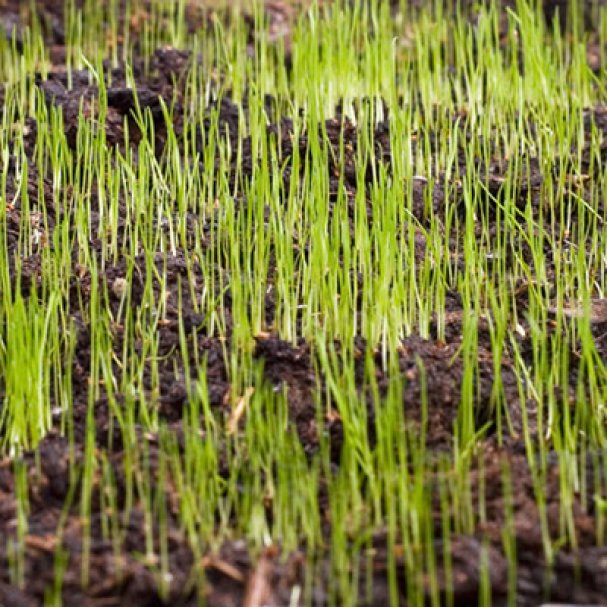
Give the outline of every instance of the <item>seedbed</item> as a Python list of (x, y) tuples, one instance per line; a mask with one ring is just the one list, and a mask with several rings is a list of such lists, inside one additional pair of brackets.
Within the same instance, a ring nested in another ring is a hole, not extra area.
[(142, 0), (18, 2), (1, 2), (0, 76), (0, 605), (191, 605), (259, 607), (313, 605), (534, 605), (551, 602), (607, 603), (607, 439), (605, 411), (607, 392), (606, 206), (607, 92), (605, 85), (607, 15), (602, 2), (274, 2), (224, 6), (217, 2)]

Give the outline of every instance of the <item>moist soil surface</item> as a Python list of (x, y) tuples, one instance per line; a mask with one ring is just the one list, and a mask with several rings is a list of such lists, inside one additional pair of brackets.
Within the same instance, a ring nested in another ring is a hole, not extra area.
[[(26, 537), (25, 586), (21, 589), (9, 583), (7, 543), (0, 543), (0, 605), (6, 607), (40, 606), (56, 575), (57, 527), (64, 516), (62, 542), (69, 557), (63, 577), (61, 597), (65, 606), (197, 605), (199, 598), (192, 588), (190, 574), (195, 558), (173, 512), (168, 514), (170, 596), (162, 600), (155, 575), (136, 553), (143, 552), (145, 519), (135, 505), (130, 514), (125, 553), (117, 557), (102, 533), (101, 502), (93, 503), (90, 524), (91, 547), (88, 586), (81, 585), (82, 523), (77, 506), (69, 508), (69, 467), (84, 459), (91, 350), (90, 329), (75, 302), (89, 298), (91, 277), (79, 271), (75, 249), (72, 317), (79, 331), (73, 367), (74, 452), (56, 427), (42, 440), (36, 452), (24, 455), (29, 485), (28, 533)], [(475, 605), (481, 583), (481, 558), (488, 558), (488, 573), (494, 605), (506, 605), (508, 564), (500, 533), (505, 525), (503, 483), (504, 461), (513, 473), (512, 519), (517, 545), (517, 605), (537, 605), (545, 601), (603, 604), (607, 601), (607, 547), (596, 547), (593, 484), (573, 497), (577, 547), (558, 550), (552, 568), (546, 569), (538, 511), (523, 438), (523, 423), (513, 366), (505, 355), (500, 371), (513, 429), (500, 445), (496, 438), (496, 421), (488, 402), (495, 375), (488, 327), (481, 322), (478, 331), (481, 386), (476, 423), (488, 427), (474, 464), (472, 494), (478, 497), (482, 475), (486, 502), (486, 521), (473, 535), (452, 537), (453, 605)], [(404, 399), (410, 424), (420, 423), (421, 385), (419, 359), (426, 370), (428, 409), (428, 449), (440, 455), (451, 450), (464, 364), (459, 355), (464, 318), (461, 299), (456, 292), (448, 294), (444, 340), (434, 324), (428, 337), (412, 335), (402, 342), (399, 370), (407, 380)], [(212, 607), (289, 604), (293, 586), (306, 584), (306, 547), (286, 555), (274, 547), (253, 558), (243, 540), (236, 538), (204, 557), (206, 604)], [(307, 453), (312, 456), (319, 449), (314, 394), (317, 384), (310, 345), (302, 341), (295, 346), (280, 339), (273, 331), (274, 299), (270, 289), (266, 303), (267, 331), (258, 337), (254, 356), (262, 361), (268, 381), (287, 388), (290, 418)], [(66, 76), (62, 1), (38, 2), (53, 65), (47, 79), (37, 82), (48, 106), (62, 107), (68, 144), (75, 147), (79, 112), (86, 110), (98, 93), (87, 72), (74, 72), (71, 89)], [(133, 70), (140, 107), (149, 108), (156, 123), (156, 152), (161, 154), (167, 135), (160, 100), (174, 103), (176, 136), (182, 132), (181, 85), (193, 59), (188, 52), (162, 47), (152, 56), (148, 73), (143, 69), (143, 59), (135, 59)], [(204, 321), (183, 291), (181, 309), (169, 304), (166, 321), (160, 327), (160, 416), (179, 437), (189, 389), (174, 370), (183, 364), (179, 353), (179, 317), (188, 336)], [(108, 145), (124, 146), (126, 128), (134, 154), (139, 138), (132, 89), (127, 86), (124, 66), (113, 69), (105, 129)], [(230, 390), (224, 359), (225, 344), (215, 335), (198, 335), (198, 350), (208, 356), (207, 382), (211, 407), (221, 414)], [(96, 439), (117, 476), (119, 505), (124, 502), (121, 474), (124, 455), (120, 438), (111, 424), (108, 403), (102, 398), (94, 407)], [(388, 557), (385, 534), (373, 536), (372, 594), (361, 588), (361, 604), (382, 606), (389, 603)], [(326, 134), (336, 151), (343, 142), (352, 169), (343, 182), (352, 200), (357, 188), (356, 170), (357, 129), (336, 110), (334, 118), (326, 122)], [(0, 461), (0, 538), (17, 533), (16, 479), (11, 458)], [(561, 524), (558, 456), (549, 454), (546, 492), (548, 527), (556, 536)], [(50, 231), (63, 212), (54, 202), (51, 182), (31, 169), (27, 188), (33, 205), (37, 203), (42, 182)], [(179, 280), (187, 278), (186, 249), (173, 256), (158, 256), (158, 268), (166, 266), (167, 288), (177, 303)], [(281, 141), (281, 153), (287, 158), (296, 144), (304, 155), (312, 133), (293, 140), (290, 119), (284, 117), (267, 130)], [(15, 31), (18, 42), (28, 14), (20, 2), (8, 0), (0, 8), (5, 35)], [(237, 141), (239, 109), (227, 95), (220, 101), (219, 118), (223, 133)], [(376, 129), (376, 163), (390, 165), (390, 120), (388, 112)], [(20, 289), (26, 294), (41, 281), (41, 258), (35, 255), (23, 260)], [(116, 311), (120, 303), (118, 288), (126, 273), (125, 261), (106, 267), (103, 276)], [(288, 36), (293, 7), (274, 3), (267, 8), (279, 34)], [(520, 179), (520, 198), (533, 197), (543, 178), (532, 162)], [(338, 414), (327, 416), (333, 462), (338, 467), (343, 434)], [(607, 314), (598, 309), (592, 325), (598, 351), (607, 357)], [(428, 224), (425, 181), (414, 183), (414, 211), (421, 226)], [(19, 244), (20, 208), (7, 208), (9, 255)], [(328, 604), (329, 563), (313, 588), (314, 605)], [(599, 128), (607, 139), (607, 108), (598, 107), (587, 110), (587, 126)], [(507, 166), (485, 166), (490, 191), (498, 192)], [(526, 360), (532, 361), (530, 333), (522, 320), (519, 346)], [(379, 389), (385, 392), (389, 380), (379, 353), (375, 353)], [(437, 182), (431, 195), (435, 211), (440, 211), (447, 183)], [(29, 118), (25, 150), (33, 155), (37, 124)], [(133, 306), (142, 298), (145, 274), (134, 277)], [(241, 171), (251, 172), (254, 161), (245, 138)], [(424, 235), (416, 236), (416, 254), (422, 261), (425, 254)], [(548, 20), (563, 3), (544, 2)], [(204, 27), (206, 17), (192, 13), (191, 27)], [(12, 171), (7, 178), (8, 195), (18, 187)], [(524, 307), (528, 289), (521, 283), (516, 290)], [(151, 467), (155, 461), (155, 437), (149, 437)], [(328, 502), (321, 495), (327, 526), (331, 524)], [(444, 592), (445, 575), (439, 562), (438, 584)], [(115, 350), (121, 352), (120, 328), (116, 328)], [(194, 261), (194, 278), (202, 283), (204, 277)], [(536, 427), (532, 409), (528, 429), (532, 437)], [(396, 555), (397, 567), (404, 571), (404, 555)], [(229, 315), (231, 299), (227, 290), (223, 302)], [(369, 347), (361, 338), (356, 345), (363, 353)], [(363, 356), (356, 376), (362, 386)], [(273, 115), (273, 99), (267, 98), (267, 113)], [(369, 421), (373, 422), (373, 404), (369, 398)], [(589, 476), (596, 473), (588, 453)], [(436, 524), (440, 529), (440, 511), (437, 503)], [(405, 603), (406, 582), (399, 589)], [(151, 386), (150, 369), (143, 381)], [(591, 36), (587, 53), (594, 50)], [(231, 162), (236, 174), (236, 153)], [(459, 162), (465, 167), (464, 149)], [(199, 218), (191, 217), (192, 229)], [(573, 364), (571, 386), (575, 386)]]

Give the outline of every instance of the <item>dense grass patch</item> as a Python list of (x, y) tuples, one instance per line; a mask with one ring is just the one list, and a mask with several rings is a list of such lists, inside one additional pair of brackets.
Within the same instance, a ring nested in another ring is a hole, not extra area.
[(598, 603), (605, 598), (607, 329), (605, 201), (607, 116), (605, 77), (607, 14), (599, 3), (490, 3), (481, 4), (353, 2), (223, 9), (186, 2), (130, 0), (0, 7), (9, 26), (0, 41), (0, 483), (0, 604), (91, 604), (276, 605), (535, 605), (548, 599)]

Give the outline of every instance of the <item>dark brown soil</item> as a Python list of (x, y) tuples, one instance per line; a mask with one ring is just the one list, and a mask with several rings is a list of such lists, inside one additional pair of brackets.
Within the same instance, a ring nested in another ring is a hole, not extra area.
[[(102, 505), (98, 500), (92, 505), (90, 573), (88, 586), (81, 584), (82, 521), (70, 494), (70, 469), (84, 459), (90, 355), (90, 331), (76, 302), (89, 298), (92, 277), (76, 267), (77, 254), (74, 250), (72, 317), (79, 331), (73, 370), (74, 452), (56, 427), (41, 443), (37, 452), (24, 456), (29, 489), (28, 529), (23, 590), (8, 583), (9, 543), (0, 541), (0, 607), (40, 606), (56, 577), (57, 529), (62, 520), (62, 546), (68, 555), (61, 593), (65, 606), (197, 605), (199, 600), (191, 578), (193, 571), (206, 576), (206, 604), (212, 607), (262, 605), (288, 605), (293, 586), (305, 583), (308, 565), (305, 547), (284, 556), (277, 547), (254, 559), (243, 540), (235, 539), (197, 563), (185, 535), (179, 529), (175, 513), (168, 514), (170, 591), (163, 599), (149, 566), (136, 553), (143, 552), (145, 520), (137, 505), (130, 510), (125, 552), (118, 557), (102, 533)], [(588, 453), (588, 494), (575, 494), (573, 507), (578, 549), (567, 547), (558, 552), (551, 570), (547, 572), (532, 479), (525, 452), (520, 406), (512, 362), (505, 356), (500, 370), (513, 431), (501, 446), (496, 443), (496, 416), (489, 403), (494, 376), (488, 323), (481, 322), (478, 335), (480, 368), (479, 400), (476, 423), (487, 427), (473, 471), (472, 495), (478, 499), (483, 475), (487, 521), (471, 535), (452, 537), (453, 604), (463, 606), (477, 603), (484, 540), (488, 542), (489, 577), (495, 605), (506, 605), (508, 565), (501, 537), (506, 522), (502, 476), (505, 463), (513, 477), (513, 525), (517, 546), (517, 605), (538, 605), (544, 600), (605, 604), (607, 600), (607, 547), (596, 547), (595, 482), (606, 485)], [(439, 341), (435, 323), (427, 340), (414, 335), (402, 342), (398, 369), (407, 380), (404, 402), (413, 427), (420, 422), (420, 358), (426, 371), (428, 403), (428, 449), (438, 455), (450, 453), (464, 364), (459, 354), (464, 306), (455, 292), (448, 296), (445, 338)], [(320, 448), (314, 397), (316, 380), (310, 344), (291, 345), (277, 338), (272, 329), (274, 303), (270, 294), (265, 308), (268, 333), (258, 338), (254, 356), (263, 361), (267, 381), (288, 387), (289, 413), (306, 453), (312, 455)], [(63, 0), (38, 2), (44, 32), (57, 64), (46, 80), (38, 82), (48, 106), (62, 107), (68, 142), (75, 147), (78, 113), (98, 95), (86, 72), (75, 73), (71, 90), (61, 65), (64, 55)], [(189, 389), (174, 371), (184, 367), (179, 352), (179, 320), (190, 338), (203, 321), (184, 290), (181, 310), (169, 305), (166, 321), (160, 327), (160, 416), (178, 436), (182, 429), (182, 415)], [(156, 151), (161, 154), (166, 138), (160, 99), (174, 103), (176, 134), (182, 133), (183, 112), (181, 106), (183, 76), (194, 59), (186, 52), (160, 48), (152, 58), (148, 74), (140, 61), (133, 67), (140, 107), (149, 108), (156, 122)], [(133, 91), (127, 87), (123, 67), (113, 70), (106, 127), (108, 145), (124, 146), (125, 123), (134, 150), (140, 135), (133, 116)], [(121, 435), (111, 424), (107, 400), (103, 398), (94, 407), (97, 444), (116, 476), (120, 504), (124, 505), (122, 475), (124, 452)], [(216, 335), (197, 335), (199, 353), (208, 355), (207, 381), (211, 406), (220, 413), (230, 389), (224, 364), (224, 346)], [(15, 537), (18, 522), (14, 462), (8, 458), (0, 462), (0, 539)], [(373, 536), (372, 593), (361, 587), (361, 604), (388, 605), (387, 531)], [(355, 170), (357, 129), (340, 116), (339, 108), (325, 126), (328, 139), (337, 151), (342, 136), (347, 152), (345, 186), (353, 198), (357, 185)], [(561, 524), (558, 461), (555, 453), (549, 459), (546, 485), (548, 526), (556, 536)], [(157, 267), (166, 268), (167, 288), (177, 303), (179, 280), (187, 277), (186, 250), (174, 256), (158, 256)], [(22, 2), (7, 0), (0, 8), (5, 33), (15, 32), (19, 42), (22, 24), (30, 18)], [(25, 295), (41, 281), (42, 265), (39, 255), (23, 260), (21, 288)], [(337, 412), (324, 420), (330, 435), (332, 460), (338, 467), (344, 432)], [(227, 96), (219, 108), (221, 124), (235, 140), (238, 136), (238, 108)], [(389, 117), (376, 128), (376, 163), (390, 164)], [(126, 261), (107, 267), (99, 279), (107, 285), (114, 312), (121, 302), (112, 294), (115, 283), (126, 276)], [(328, 554), (313, 594), (315, 606), (327, 604), (331, 584)], [(289, 119), (268, 128), (272, 136), (280, 137), (282, 154), (289, 157), (294, 143)], [(520, 200), (534, 193), (543, 178), (534, 164), (520, 179)], [(414, 182), (414, 213), (422, 226), (429, 224), (423, 182)], [(9, 254), (18, 244), (20, 209), (16, 206), (7, 210)], [(42, 175), (50, 231), (61, 216), (60, 206), (53, 202), (51, 182)], [(287, 31), (292, 8), (274, 2), (269, 9), (278, 32)], [(607, 322), (600, 316), (593, 327), (599, 353), (607, 358)], [(506, 166), (485, 166), (489, 191), (498, 192)], [(607, 113), (603, 107), (587, 111), (588, 128), (593, 123), (607, 137)], [(458, 196), (457, 187), (439, 180), (431, 191), (434, 210), (439, 212), (448, 186)], [(38, 202), (40, 177), (32, 167), (27, 188), (33, 205)], [(140, 303), (146, 278), (144, 264), (141, 275), (134, 278), (132, 306)], [(379, 390), (386, 391), (388, 379), (379, 353), (374, 353)], [(33, 154), (37, 125), (29, 118), (25, 152)], [(253, 165), (249, 144), (245, 139), (242, 171), (250, 173)], [(549, 20), (557, 9), (564, 15), (563, 1), (544, 2)], [(357, 377), (362, 387), (365, 343), (357, 342), (361, 354)], [(532, 359), (530, 337), (519, 338), (524, 357)], [(124, 336), (117, 327), (113, 346), (119, 354)], [(421, 260), (426, 251), (422, 233), (415, 249)], [(157, 448), (154, 437), (148, 437), (152, 466)], [(14, 167), (7, 180), (9, 194), (15, 192)], [(368, 397), (369, 426), (374, 424), (373, 400)], [(204, 22), (206, 15), (192, 13), (192, 26)], [(202, 269), (193, 263), (194, 278), (203, 281)], [(309, 134), (295, 143), (305, 153)], [(398, 570), (404, 573), (404, 556), (396, 554)], [(443, 564), (439, 563), (440, 590), (445, 586)], [(402, 574), (400, 589), (403, 605), (407, 588)], [(361, 580), (366, 580), (366, 559), (361, 558)], [(440, 537), (440, 510), (437, 503), (436, 536)], [(151, 387), (150, 368), (145, 370), (144, 385)], [(521, 284), (520, 303), (524, 304), (528, 293)], [(231, 297), (226, 292), (223, 302), (229, 312)], [(333, 171), (335, 181), (333, 190), (337, 192), (340, 177)], [(274, 100), (267, 99), (269, 116)], [(200, 219), (191, 217), (192, 229)], [(597, 50), (590, 41), (589, 54)], [(231, 162), (236, 173), (236, 153)]]

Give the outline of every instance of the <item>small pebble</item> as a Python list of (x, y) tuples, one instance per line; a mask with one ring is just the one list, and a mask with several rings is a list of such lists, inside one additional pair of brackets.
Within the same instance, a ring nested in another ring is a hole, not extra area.
[(128, 285), (126, 279), (119, 277), (114, 280), (112, 286), (112, 291), (114, 295), (118, 298), (122, 298), (126, 292)]

